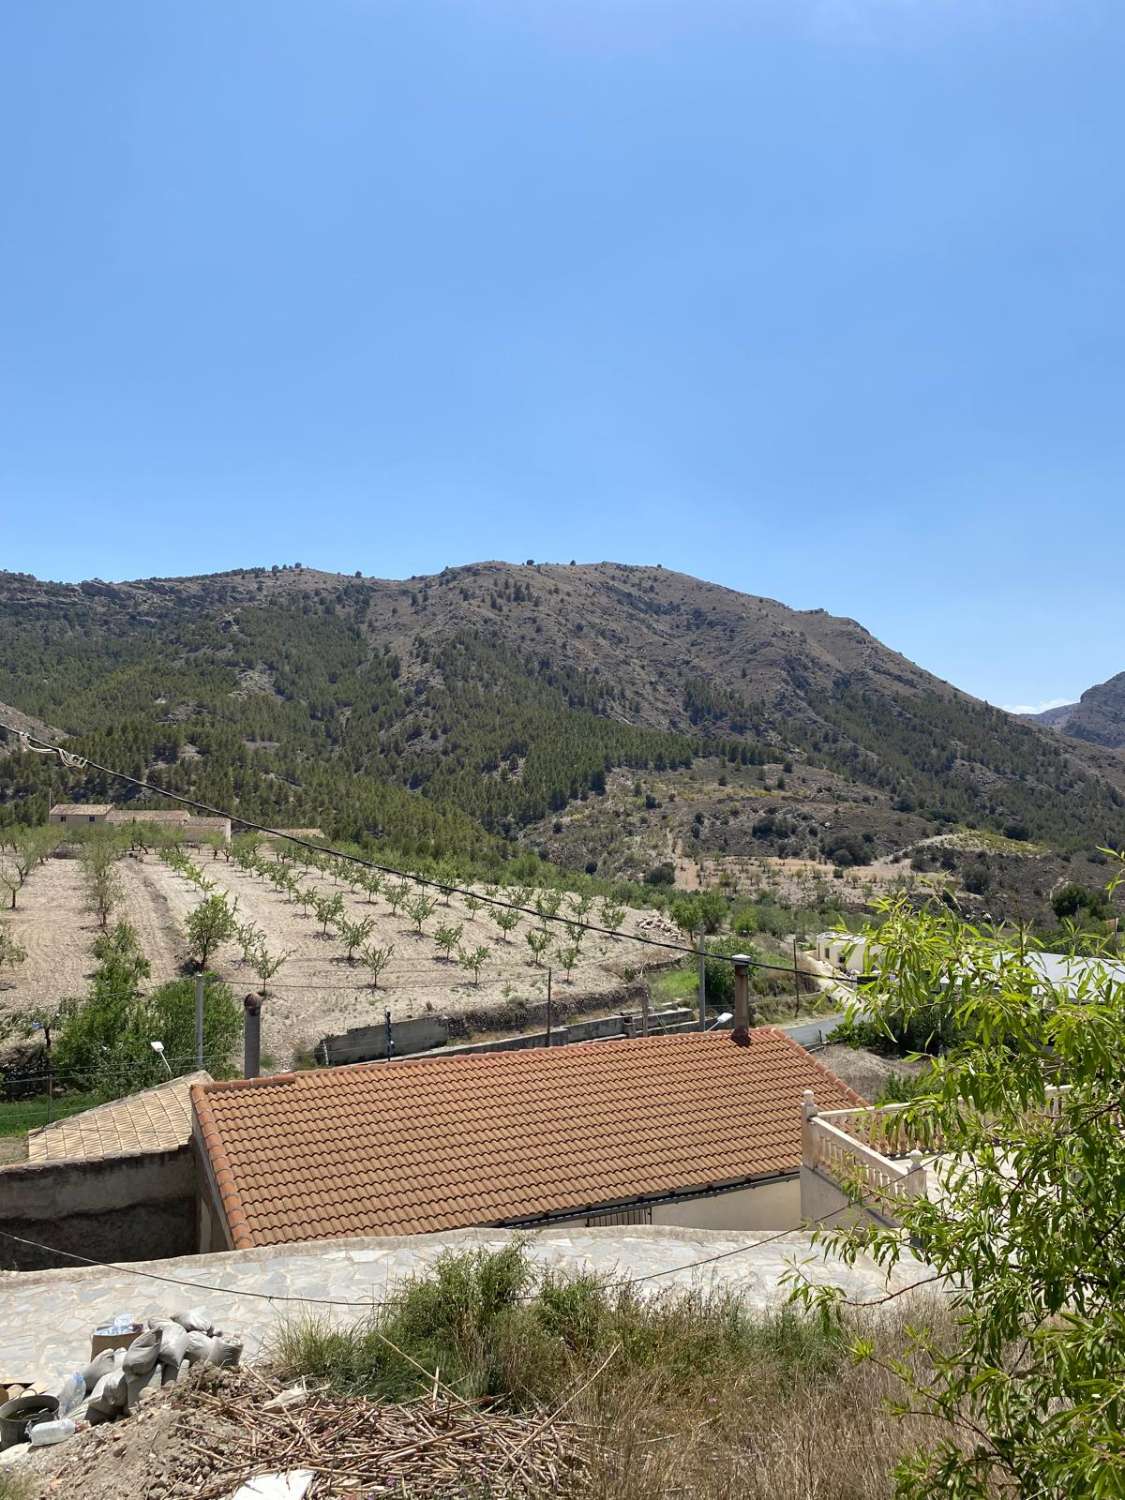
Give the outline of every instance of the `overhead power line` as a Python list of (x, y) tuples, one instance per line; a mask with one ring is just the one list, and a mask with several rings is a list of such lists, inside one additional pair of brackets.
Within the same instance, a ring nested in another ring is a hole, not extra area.
[[(217, 1285), (149, 1272), (129, 1264), (100, 1261), (0, 1229), (0, 1238), (53, 1255), (61, 1256), (85, 1266), (98, 1268), (185, 1288), (280, 1303), (304, 1303), (327, 1307), (372, 1308), (386, 1305), (390, 1299), (341, 1299), (260, 1292), (252, 1289)], [(644, 1282), (696, 1269), (765, 1247), (785, 1237), (819, 1226), (837, 1210), (833, 1210), (794, 1229), (781, 1230), (769, 1236), (690, 1263), (640, 1275), (620, 1278), (626, 1284)], [(529, 1294), (526, 1300), (532, 1300), (535, 1294)], [(505, 1226), (479, 1226), (498, 1228)]]
[[(697, 959), (701, 956), (733, 965), (735, 956), (606, 927), (560, 913), (549, 914), (527, 906), (412, 873), (324, 845), (290, 832), (258, 823), (242, 815), (209, 805), (108, 767), (0, 721), (0, 728), (15, 736), (23, 748), (31, 750), (33, 744), (58, 755), (62, 764), (72, 770), (90, 769), (133, 786), (148, 794), (164, 797), (210, 816), (226, 819), (271, 838), (283, 839), (316, 854), (329, 857), (385, 875), (408, 881), (422, 887), (475, 900), (483, 904), (514, 911), (540, 921), (551, 921), (606, 937), (619, 938)], [(754, 969), (793, 975), (797, 966), (772, 964), (761, 960), (747, 959), (746, 966)], [(834, 982), (859, 983), (853, 976), (832, 976)]]

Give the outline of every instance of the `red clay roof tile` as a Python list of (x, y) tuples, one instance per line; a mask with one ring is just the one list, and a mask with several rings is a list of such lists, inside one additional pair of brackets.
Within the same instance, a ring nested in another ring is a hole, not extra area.
[(735, 1047), (726, 1033), (674, 1035), (386, 1065), (379, 1063), (194, 1087), (191, 1096), (235, 1247), (356, 1235), (398, 1234), (517, 1221), (672, 1193), (695, 1191), (796, 1170), (800, 1163), (801, 1093), (811, 1087), (821, 1108), (847, 1108), (865, 1102), (785, 1034), (759, 1027), (747, 1048)]

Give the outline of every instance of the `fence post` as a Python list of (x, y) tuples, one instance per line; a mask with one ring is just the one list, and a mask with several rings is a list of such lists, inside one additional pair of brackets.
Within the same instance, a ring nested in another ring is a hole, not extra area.
[(547, 975), (546, 1008), (546, 1037), (545, 1044), (549, 1049), (551, 1045), (552, 1033), (552, 968), (548, 966)]

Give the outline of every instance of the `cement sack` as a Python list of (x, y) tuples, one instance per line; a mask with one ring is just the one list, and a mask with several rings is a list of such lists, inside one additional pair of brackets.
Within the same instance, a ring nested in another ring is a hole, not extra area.
[(200, 1335), (191, 1335), (181, 1325), (174, 1323), (167, 1323), (160, 1329), (160, 1342), (158, 1354), (159, 1364), (176, 1371), (185, 1357), (189, 1340)]
[(179, 1324), (189, 1332), (198, 1332), (210, 1335), (213, 1331), (213, 1324), (202, 1307), (196, 1307), (186, 1311), (177, 1311), (172, 1314), (173, 1321)]
[(101, 1379), (117, 1368), (123, 1359), (124, 1351), (113, 1349), (104, 1351), (82, 1369), (82, 1375), (86, 1392), (92, 1394)]
[(185, 1333), (185, 1345), (182, 1357), (192, 1364), (209, 1362), (211, 1354), (213, 1340), (209, 1335), (200, 1332)]
[(243, 1343), (217, 1336), (212, 1339), (209, 1357), (209, 1363), (221, 1368), (235, 1368), (239, 1364), (243, 1349)]
[(103, 1376), (92, 1393), (87, 1404), (87, 1415), (92, 1418), (95, 1413), (104, 1418), (111, 1418), (121, 1413), (125, 1408), (128, 1397), (127, 1377), (122, 1369), (115, 1369), (108, 1374)]
[(125, 1352), (123, 1367), (128, 1377), (147, 1377), (156, 1365), (163, 1337), (159, 1330), (148, 1330), (137, 1337)]

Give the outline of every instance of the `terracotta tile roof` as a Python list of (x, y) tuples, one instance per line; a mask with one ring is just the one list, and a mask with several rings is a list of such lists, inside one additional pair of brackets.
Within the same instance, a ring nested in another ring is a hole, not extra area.
[(801, 1096), (811, 1086), (822, 1109), (865, 1103), (781, 1031), (760, 1027), (745, 1050), (734, 1046), (726, 1033), (673, 1035), (400, 1063), (375, 1063), (203, 1086), (191, 1091), (199, 1131), (235, 1248), (341, 1236), (431, 1232), (475, 1225), (493, 1225), (745, 1181), (797, 1170), (801, 1156)]
[(211, 1083), (211, 1074), (201, 1070), (130, 1096), (104, 1104), (28, 1133), (28, 1160), (33, 1161), (86, 1159), (171, 1150), (189, 1143), (192, 1133), (191, 1090), (194, 1085)]

